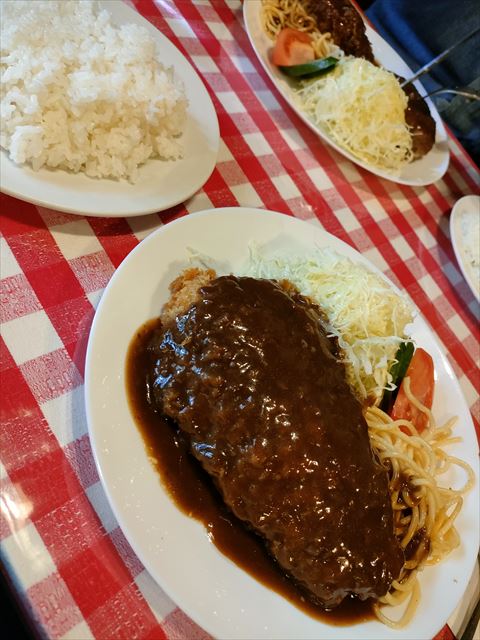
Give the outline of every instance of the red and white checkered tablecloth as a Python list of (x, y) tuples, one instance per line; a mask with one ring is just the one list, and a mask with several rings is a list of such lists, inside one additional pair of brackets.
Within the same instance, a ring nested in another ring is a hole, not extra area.
[[(203, 189), (185, 203), (163, 213), (131, 219), (101, 219), (62, 214), (2, 195), (0, 292), (2, 331), (0, 342), (1, 405), (0, 530), (2, 563), (25, 612), (43, 637), (114, 640), (200, 639), (208, 637), (157, 586), (129, 547), (111, 511), (97, 473), (87, 432), (83, 396), (85, 352), (91, 320), (102, 292), (119, 263), (148, 233), (177, 217), (215, 206), (241, 205), (272, 209), (310, 221), (354, 246), (410, 294), (433, 329), (459, 379), (478, 431), (480, 422), (479, 377), (479, 307), (458, 269), (449, 235), (449, 214), (456, 199), (479, 191), (479, 173), (455, 140), (451, 139), (451, 165), (443, 180), (425, 188), (412, 188), (388, 182), (362, 170), (321, 142), (288, 107), (264, 73), (246, 37), (240, 0), (136, 0), (135, 6), (186, 55), (206, 83), (219, 117), (221, 141), (217, 167)], [(478, 573), (470, 584), (469, 593), (449, 624), (458, 634), (478, 586)]]

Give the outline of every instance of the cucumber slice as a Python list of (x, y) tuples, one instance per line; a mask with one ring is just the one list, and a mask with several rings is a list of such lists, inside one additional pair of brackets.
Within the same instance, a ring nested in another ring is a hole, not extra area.
[(288, 76), (294, 78), (300, 78), (311, 77), (325, 73), (334, 68), (338, 62), (338, 59), (331, 57), (327, 57), (312, 61), (312, 62), (302, 64), (287, 66), (280, 66), (279, 69)]
[(414, 344), (411, 342), (404, 342), (400, 344), (395, 357), (396, 361), (391, 365), (390, 372), (392, 379), (392, 383), (396, 385), (396, 388), (392, 390), (385, 390), (382, 400), (379, 408), (388, 413), (395, 400), (400, 384), (406, 373), (414, 352)]

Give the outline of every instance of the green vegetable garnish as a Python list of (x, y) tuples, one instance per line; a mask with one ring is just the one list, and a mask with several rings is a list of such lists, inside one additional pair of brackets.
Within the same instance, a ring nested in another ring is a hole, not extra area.
[(281, 71), (290, 77), (295, 78), (308, 78), (325, 73), (333, 69), (338, 64), (338, 59), (331, 57), (325, 57), (327, 58), (318, 59), (308, 63), (288, 66), (281, 66), (279, 67)]
[(388, 413), (395, 400), (400, 384), (406, 373), (414, 352), (414, 344), (411, 342), (404, 342), (400, 344), (395, 357), (395, 362), (392, 364), (389, 372), (392, 377), (391, 381), (396, 387), (391, 390), (385, 390), (382, 400), (379, 408)]

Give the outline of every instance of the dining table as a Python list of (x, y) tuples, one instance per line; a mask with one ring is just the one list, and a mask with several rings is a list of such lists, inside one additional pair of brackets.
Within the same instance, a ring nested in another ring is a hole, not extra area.
[[(414, 187), (381, 178), (352, 162), (319, 138), (292, 109), (269, 78), (253, 51), (245, 28), (241, 0), (129, 0), (130, 4), (178, 48), (200, 76), (213, 102), (220, 126), (220, 145), (215, 169), (203, 187), (186, 201), (162, 212), (126, 218), (75, 215), (39, 206), (1, 192), (0, 289), (2, 330), (0, 339), (1, 429), (0, 460), (0, 531), (2, 571), (24, 619), (36, 637), (88, 640), (205, 640), (210, 637), (156, 583), (131, 548), (112, 511), (95, 464), (87, 424), (84, 397), (85, 358), (90, 328), (103, 291), (126, 256), (149, 234), (179, 218), (207, 209), (237, 206), (269, 210), (297, 218), (322, 229), (352, 246), (410, 296), (427, 322), (456, 375), (479, 436), (480, 432), (479, 320), (480, 305), (464, 279), (452, 246), (449, 219), (454, 204), (463, 196), (480, 193), (479, 169), (449, 131), (450, 164), (444, 176), (431, 185)], [(476, 566), (465, 595), (438, 638), (460, 638), (478, 600), (479, 578)]]

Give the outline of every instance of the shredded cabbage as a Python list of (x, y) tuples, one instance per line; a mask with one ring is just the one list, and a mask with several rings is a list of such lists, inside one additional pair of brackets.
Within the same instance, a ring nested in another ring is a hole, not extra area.
[(411, 134), (405, 120), (405, 111), (408, 103), (408, 99), (394, 74), (363, 59), (350, 57), (342, 59), (332, 72), (317, 79), (307, 81), (294, 91), (294, 96), (301, 109), (307, 113), (315, 124), (324, 128), (334, 141), (360, 159), (371, 165), (390, 171), (398, 171), (413, 158)]
[(279, 280), (287, 279), (304, 295), (321, 306), (328, 319), (326, 329), (329, 335), (336, 337), (343, 354), (348, 382), (360, 400), (379, 402), (385, 388), (392, 388), (391, 378), (388, 372), (395, 358), (399, 344), (407, 338), (405, 327), (413, 318), (413, 308), (406, 296), (396, 293), (384, 279), (361, 264), (357, 264), (329, 249), (318, 249), (309, 256), (286, 256), (267, 257), (253, 244), (250, 248), (249, 262), (242, 275)]

